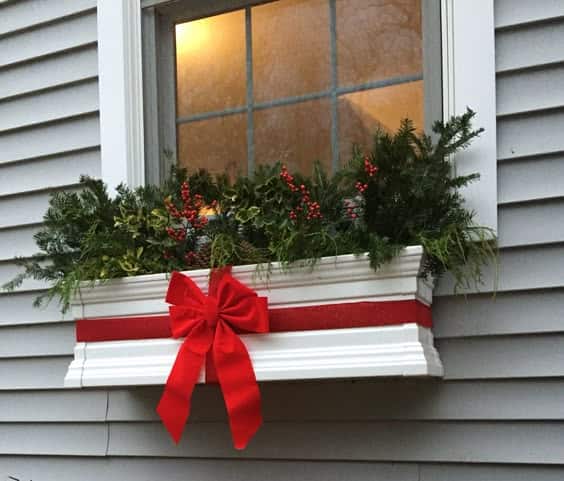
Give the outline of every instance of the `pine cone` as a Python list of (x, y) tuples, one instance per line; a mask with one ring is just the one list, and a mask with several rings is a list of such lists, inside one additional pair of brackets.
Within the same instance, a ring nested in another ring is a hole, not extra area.
[(211, 262), (211, 243), (208, 242), (201, 247), (195, 254), (194, 259), (194, 267), (199, 268), (210, 268)]

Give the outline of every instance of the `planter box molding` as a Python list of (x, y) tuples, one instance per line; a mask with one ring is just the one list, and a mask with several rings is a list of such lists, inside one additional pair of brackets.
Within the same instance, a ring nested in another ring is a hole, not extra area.
[[(337, 329), (310, 330), (261, 334), (244, 334), (240, 336), (247, 347), (258, 381), (367, 377), (378, 376), (442, 376), (443, 370), (439, 356), (434, 347), (431, 329), (412, 322), (404, 323), (399, 320), (393, 325)], [(323, 258), (312, 268), (307, 266), (284, 269), (273, 263), (269, 270), (258, 271), (255, 265), (233, 267), (232, 275), (262, 296), (267, 296), (270, 309), (364, 302), (417, 301), (429, 307), (432, 301), (432, 284), (419, 276), (423, 252), (419, 245), (405, 248), (392, 262), (375, 271), (370, 267), (368, 255), (351, 255)], [(74, 348), (75, 357), (69, 368), (65, 381), (66, 387), (148, 385), (164, 384), (183, 339), (161, 338), (152, 339), (80, 342)], [(164, 301), (170, 275), (156, 274), (114, 280), (81, 289), (71, 307), (75, 319), (92, 319), (92, 323), (109, 318), (167, 315), (169, 305)], [(207, 293), (209, 269), (185, 272)], [(204, 372), (199, 381), (204, 382)]]

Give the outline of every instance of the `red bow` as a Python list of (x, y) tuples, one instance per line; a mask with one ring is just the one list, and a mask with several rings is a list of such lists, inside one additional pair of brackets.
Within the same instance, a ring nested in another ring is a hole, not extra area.
[(237, 449), (244, 449), (262, 423), (260, 395), (251, 361), (246, 348), (232, 328), (242, 331), (262, 333), (268, 332), (268, 316), (267, 299), (256, 294), (231, 276), (228, 269), (212, 271), (208, 296), (204, 295), (197, 285), (187, 276), (174, 271), (165, 300), (172, 305), (169, 309), (173, 338), (185, 337), (169, 376), (157, 410), (165, 426), (176, 443), (180, 440), (183, 429), (189, 416), (191, 396), (207, 355), (211, 352), (211, 359), (224, 397), (234, 444)]

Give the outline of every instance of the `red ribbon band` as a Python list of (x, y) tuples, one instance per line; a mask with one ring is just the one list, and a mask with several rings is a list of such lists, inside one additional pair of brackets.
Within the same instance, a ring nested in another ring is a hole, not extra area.
[[(404, 300), (400, 301), (360, 302), (268, 309), (270, 332), (283, 332), (313, 330), (371, 327), (415, 323), (428, 328), (432, 327), (431, 308), (416, 300)], [(77, 321), (76, 332), (78, 342), (100, 342), (104, 341), (170, 338), (172, 335), (169, 315), (82, 319)]]

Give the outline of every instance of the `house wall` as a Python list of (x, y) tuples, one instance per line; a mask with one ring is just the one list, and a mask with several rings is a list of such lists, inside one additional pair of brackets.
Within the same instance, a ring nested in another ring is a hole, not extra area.
[[(564, 479), (564, 193), (564, 3), (559, 0), (496, 0), (496, 48), (498, 117), (499, 237), (501, 246), (498, 291), (494, 301), (488, 291), (455, 298), (442, 283), (435, 308), (437, 344), (447, 372), (443, 381), (388, 379), (384, 380), (263, 384), (262, 389), (266, 423), (249, 448), (241, 453), (232, 450), (221, 399), (215, 386), (198, 387), (194, 400), (193, 419), (184, 442), (174, 448), (154, 412), (161, 388), (65, 390), (61, 388), (74, 343), (74, 323), (61, 318), (54, 304), (42, 310), (32, 309), (31, 302), (43, 285), (28, 281), (17, 293), (0, 295), (0, 478), (42, 481), (119, 479), (124, 480), (264, 480), (309, 479), (323, 481), (352, 480), (421, 481), (553, 481)], [(0, 284), (16, 273), (12, 257), (34, 253), (31, 235), (38, 229), (50, 192), (75, 186), (79, 174), (100, 175), (97, 93), (95, 0), (22, 0), (0, 4)], [(493, 283), (493, 274), (486, 275), (488, 286)]]

